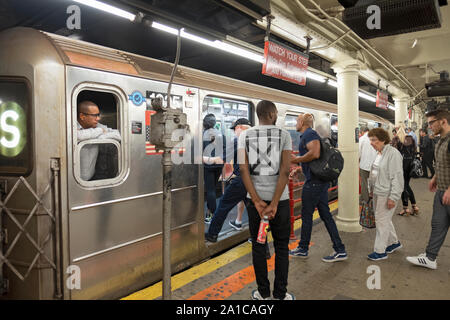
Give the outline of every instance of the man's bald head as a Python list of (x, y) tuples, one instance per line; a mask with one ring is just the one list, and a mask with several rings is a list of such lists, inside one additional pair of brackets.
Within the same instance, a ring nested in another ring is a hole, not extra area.
[(78, 121), (80, 124), (84, 129), (93, 128), (97, 127), (98, 121), (99, 117), (100, 119), (100, 114), (98, 106), (93, 102), (91, 101), (83, 101), (78, 104), (77, 109), (77, 114)]
[(314, 118), (312, 114), (307, 113), (305, 114), (300, 114), (297, 119), (297, 123), (296, 127), (297, 131), (302, 132), (308, 128), (308, 127), (312, 127), (313, 125)]

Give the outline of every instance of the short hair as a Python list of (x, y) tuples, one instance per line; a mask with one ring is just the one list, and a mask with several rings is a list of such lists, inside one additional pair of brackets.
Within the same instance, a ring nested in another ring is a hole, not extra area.
[(447, 111), (442, 109), (438, 109), (429, 112), (424, 115), (427, 117), (434, 117), (438, 120), (447, 120), (447, 124), (448, 122), (450, 125), (450, 113)]
[(384, 142), (385, 145), (390, 143), (391, 140), (387, 131), (381, 128), (373, 128), (375, 129), (371, 129), (368, 134), (369, 137), (375, 137), (379, 140)]
[(270, 101), (266, 100), (263, 100), (259, 102), (256, 107), (256, 112), (259, 120), (260, 119), (266, 119), (268, 118), (270, 113), (273, 112), (277, 112), (277, 109), (274, 103)]
[(362, 130), (359, 132), (364, 132), (369, 131), (368, 127), (366, 126), (362, 126), (360, 130)]
[(95, 106), (98, 107), (94, 102), (86, 100), (82, 101), (83, 102), (78, 103), (77, 108), (77, 115), (79, 118), (79, 114), (82, 113), (87, 113), (89, 111), (89, 107), (91, 106)]

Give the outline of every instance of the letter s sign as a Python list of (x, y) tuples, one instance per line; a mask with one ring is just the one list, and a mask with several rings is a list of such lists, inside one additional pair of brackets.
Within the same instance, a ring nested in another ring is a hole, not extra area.
[(27, 135), (26, 116), (22, 108), (16, 102), (6, 102), (0, 105), (0, 155), (8, 157), (14, 157), (21, 153), (27, 141), (26, 142)]

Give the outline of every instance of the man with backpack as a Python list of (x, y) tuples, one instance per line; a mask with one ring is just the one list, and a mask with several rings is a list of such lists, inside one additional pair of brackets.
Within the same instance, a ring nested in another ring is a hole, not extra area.
[(328, 192), (329, 182), (321, 180), (312, 172), (310, 166), (311, 162), (320, 158), (321, 154), (321, 139), (315, 130), (312, 129), (313, 123), (313, 116), (309, 114), (298, 115), (296, 127), (297, 131), (302, 134), (299, 145), (299, 157), (292, 156), (291, 163), (296, 164), (301, 164), (301, 168), (294, 170), (291, 175), (297, 171), (302, 170), (305, 177), (305, 182), (302, 192), (302, 218), (301, 239), (296, 249), (290, 251), (290, 255), (294, 257), (307, 258), (311, 236), (312, 228), (312, 219), (315, 208), (317, 207), (319, 212), (320, 217), (325, 224), (333, 245), (334, 251), (331, 255), (323, 257), (321, 261), (328, 262), (333, 262), (347, 260), (347, 254), (344, 245), (341, 240), (334, 220), (331, 214), (328, 203)]

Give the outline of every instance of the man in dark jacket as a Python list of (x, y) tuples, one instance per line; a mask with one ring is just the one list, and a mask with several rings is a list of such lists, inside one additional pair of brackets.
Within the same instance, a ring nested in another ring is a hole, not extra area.
[[(423, 176), (423, 177), (427, 178), (431, 178), (433, 177), (435, 172), (433, 166), (433, 155), (434, 151), (433, 148), (433, 144), (431, 140), (423, 129), (420, 129), (420, 152), (422, 156)], [(428, 172), (427, 168), (429, 168), (431, 175), (432, 176), (428, 177)]]

